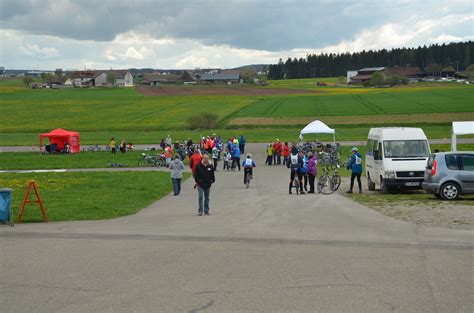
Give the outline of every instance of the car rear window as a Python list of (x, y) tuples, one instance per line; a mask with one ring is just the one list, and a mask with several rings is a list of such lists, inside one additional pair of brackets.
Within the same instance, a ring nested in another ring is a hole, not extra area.
[(461, 158), (462, 158), (463, 166), (463, 170), (470, 171), (474, 171), (474, 155), (462, 155)]
[(445, 158), (448, 169), (455, 170), (460, 170), (461, 168), (460, 163), (458, 159), (459, 156), (458, 155), (454, 155), (450, 154), (452, 155), (446, 155)]

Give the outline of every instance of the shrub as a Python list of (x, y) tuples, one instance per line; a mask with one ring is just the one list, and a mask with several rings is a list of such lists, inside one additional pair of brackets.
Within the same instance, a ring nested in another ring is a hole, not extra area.
[(188, 117), (187, 121), (191, 129), (202, 129), (200, 128), (208, 129), (213, 128), (217, 125), (218, 115), (214, 113), (206, 112), (201, 112), (199, 113)]

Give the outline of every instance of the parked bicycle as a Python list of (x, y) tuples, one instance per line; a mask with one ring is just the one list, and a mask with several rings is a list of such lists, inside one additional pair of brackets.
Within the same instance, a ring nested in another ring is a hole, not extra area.
[(142, 152), (142, 157), (139, 159), (138, 164), (139, 167), (154, 166), (154, 167), (159, 166), (160, 162), (160, 159), (155, 155), (151, 155), (143, 153)]
[(323, 167), (323, 173), (318, 180), (317, 187), (318, 192), (328, 195), (338, 190), (341, 184), (341, 177), (339, 176), (337, 171), (340, 166), (337, 162), (336, 164), (328, 164)]

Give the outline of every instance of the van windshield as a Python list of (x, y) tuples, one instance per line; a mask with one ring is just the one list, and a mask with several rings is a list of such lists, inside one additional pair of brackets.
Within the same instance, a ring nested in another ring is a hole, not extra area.
[(384, 141), (384, 154), (386, 158), (396, 158), (419, 157), (429, 157), (429, 150), (428, 145), (426, 140), (394, 140), (392, 141)]

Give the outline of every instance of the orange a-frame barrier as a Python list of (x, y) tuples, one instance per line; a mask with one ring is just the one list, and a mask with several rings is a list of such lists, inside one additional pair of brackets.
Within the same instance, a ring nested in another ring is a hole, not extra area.
[[(17, 224), (19, 224), (21, 220), (24, 210), (26, 204), (38, 203), (42, 211), (43, 216), (46, 223), (48, 223), (48, 222), (44, 208), (40, 197), (38, 191), (35, 181), (30, 181), (27, 188), (26, 194), (21, 207)], [(29, 196), (31, 189), (32, 185), (33, 186), (37, 199), (38, 200), (29, 200)]]

